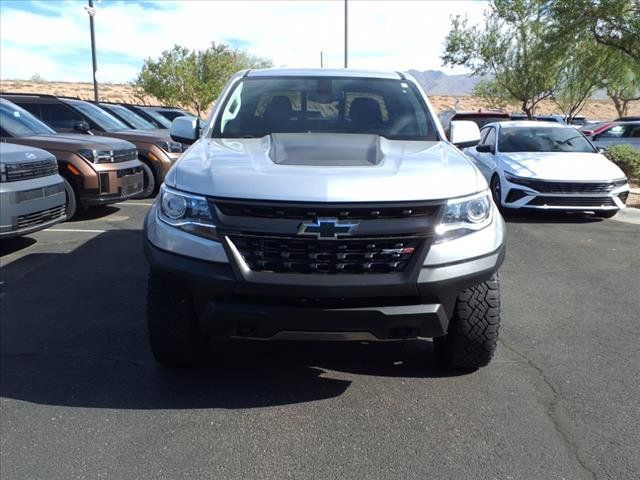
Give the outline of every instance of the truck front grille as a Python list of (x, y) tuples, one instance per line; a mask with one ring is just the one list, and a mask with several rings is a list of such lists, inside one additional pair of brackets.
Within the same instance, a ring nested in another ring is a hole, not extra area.
[(315, 274), (360, 274), (393, 273), (403, 271), (424, 240), (424, 237), (397, 237), (344, 239), (330, 240), (304, 239), (288, 237), (268, 237), (256, 235), (236, 234), (228, 237), (231, 242), (237, 249), (250, 269), (254, 271), (265, 272)]
[(22, 215), (17, 217), (17, 225), (18, 229), (28, 228), (34, 226), (62, 217), (65, 213), (65, 205), (60, 205), (60, 206), (36, 212), (30, 214)]
[(133, 160), (138, 160), (138, 153), (136, 149), (125, 149), (123, 150), (117, 150), (113, 152), (113, 162), (116, 163), (128, 161)]
[(317, 218), (358, 219), (362, 220), (373, 219), (394, 219), (435, 216), (439, 211), (441, 205), (431, 204), (422, 204), (382, 203), (375, 205), (349, 204), (340, 204), (325, 205), (314, 203), (307, 204), (236, 200), (215, 200), (216, 207), (225, 215), (240, 217), (269, 218), (280, 219), (313, 219)]
[(58, 173), (58, 166), (56, 160), (42, 160), (40, 161), (6, 164), (6, 176), (8, 182), (25, 180), (43, 177), (53, 175)]

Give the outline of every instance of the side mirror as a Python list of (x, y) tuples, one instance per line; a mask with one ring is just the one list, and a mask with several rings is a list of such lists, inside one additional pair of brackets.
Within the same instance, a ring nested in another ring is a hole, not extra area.
[(451, 121), (450, 128), (450, 140), (456, 147), (461, 148), (476, 146), (480, 140), (480, 131), (478, 126), (475, 122), (462, 120), (457, 120), (455, 121)]
[(495, 153), (495, 149), (493, 145), (487, 144), (480, 144), (482, 145), (477, 145), (476, 150), (477, 152), (482, 153), (490, 153), (494, 154)]
[(80, 121), (75, 124), (73, 128), (75, 132), (76, 131), (82, 133), (88, 133), (90, 130), (90, 126), (87, 122), (83, 121)]
[(173, 140), (180, 143), (189, 145), (194, 143), (199, 138), (200, 132), (200, 122), (199, 118), (182, 116), (183, 117), (178, 117), (173, 120), (170, 130), (170, 135)]

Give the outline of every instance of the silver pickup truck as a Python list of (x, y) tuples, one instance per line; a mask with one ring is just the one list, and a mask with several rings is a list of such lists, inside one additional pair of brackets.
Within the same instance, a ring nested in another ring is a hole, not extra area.
[(25, 235), (48, 227), (66, 219), (65, 212), (66, 197), (63, 181), (58, 172), (57, 159), (50, 153), (40, 149), (14, 144), (0, 143), (0, 238), (5, 238)]
[(145, 250), (151, 267), (148, 285), (148, 322), (152, 350), (158, 362), (170, 366), (195, 364), (215, 337), (316, 340), (395, 340), (434, 337), (437, 354), (449, 367), (471, 369), (487, 365), (496, 349), (500, 316), (499, 282), (496, 273), (505, 255), (505, 227), (482, 174), (456, 146), (470, 146), (481, 139), (475, 122), (451, 121), (449, 142), (424, 93), (414, 79), (401, 73), (346, 70), (268, 70), (243, 71), (230, 79), (201, 135), (197, 119), (175, 118), (171, 131), (174, 141), (192, 145), (166, 175), (158, 197), (145, 220)]

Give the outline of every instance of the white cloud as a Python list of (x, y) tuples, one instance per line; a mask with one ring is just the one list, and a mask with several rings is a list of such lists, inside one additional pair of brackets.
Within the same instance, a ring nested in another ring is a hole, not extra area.
[[(160, 2), (157, 8), (148, 8), (132, 2), (102, 2), (97, 5), (96, 38), (101, 81), (126, 81), (132, 79), (146, 57), (155, 57), (176, 43), (192, 48), (205, 48), (211, 42), (235, 42), (257, 55), (271, 58), (276, 66), (301, 67), (318, 67), (321, 49), (326, 67), (342, 67), (343, 61), (344, 2), (340, 1), (295, 2), (291, 1), (215, 1)], [(474, 21), (480, 21), (486, 3), (470, 1), (353, 1), (349, 1), (349, 66), (359, 68), (410, 69), (443, 69), (439, 58), (445, 36), (450, 28), (450, 15), (466, 14)], [(0, 21), (0, 75), (4, 78), (28, 78), (36, 72), (48, 79), (91, 80), (88, 18), (81, 2), (65, 1), (55, 5), (60, 16), (47, 15), (44, 10), (53, 10), (51, 1), (39, 6), (36, 14), (4, 7)]]

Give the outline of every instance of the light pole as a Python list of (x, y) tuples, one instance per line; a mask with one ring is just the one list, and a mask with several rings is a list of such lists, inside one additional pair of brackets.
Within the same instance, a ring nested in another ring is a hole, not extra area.
[(348, 68), (348, 4), (347, 0), (344, 0), (344, 68)]
[(95, 42), (95, 37), (94, 18), (96, 11), (93, 0), (88, 0), (88, 6), (84, 6), (89, 16), (90, 22), (91, 50), (92, 50), (93, 79), (94, 89), (94, 100), (98, 103), (98, 93), (97, 70), (97, 64)]

